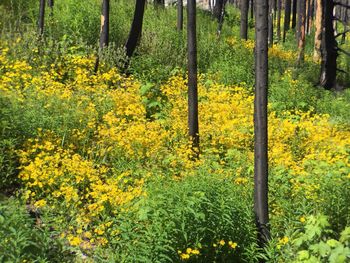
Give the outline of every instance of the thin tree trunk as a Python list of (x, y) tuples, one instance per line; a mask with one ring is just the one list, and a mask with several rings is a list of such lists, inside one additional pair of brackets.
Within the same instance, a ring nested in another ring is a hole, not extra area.
[(187, 5), (187, 34), (188, 56), (188, 119), (189, 135), (192, 142), (192, 148), (197, 158), (199, 154), (199, 136), (198, 113), (198, 102), (197, 79), (197, 54), (196, 31), (196, 0), (188, 0)]
[(126, 53), (127, 57), (130, 58), (134, 52), (136, 48), (141, 36), (142, 30), (143, 19), (146, 1), (147, 0), (136, 0), (136, 2), (134, 16), (129, 35), (128, 39), (125, 45)]
[(109, 18), (110, 0), (102, 0), (101, 20), (100, 37), (99, 46), (99, 50), (96, 59), (94, 68), (94, 72), (97, 73), (99, 65), (100, 59), (100, 52), (101, 52), (103, 48), (107, 47), (109, 43)]
[(337, 43), (335, 39), (334, 33), (333, 22), (333, 14), (334, 4), (333, 0), (322, 0), (324, 10), (323, 15), (323, 29), (324, 31), (322, 35), (322, 47), (321, 52), (322, 56), (321, 67), (320, 81), (320, 85), (329, 90), (336, 86), (336, 80), (337, 58), (338, 54), (337, 53)]
[(249, 0), (243, 0), (241, 4), (241, 13), (240, 30), (240, 35), (241, 39), (243, 39), (247, 40), (248, 38), (248, 10)]
[[(217, 35), (220, 36), (221, 34), (222, 29), (224, 21), (225, 12), (225, 8), (227, 0), (224, 0), (223, 3), (223, 5), (221, 11), (219, 22), (218, 21), (218, 26)], [(246, 0), (248, 1), (250, 0)]]
[(306, 13), (306, 32), (309, 36), (310, 32), (310, 16), (311, 2), (310, 4), (311, 0), (307, 0)]
[(177, 29), (178, 31), (182, 31), (183, 29), (183, 0), (178, 0), (177, 3)]
[(292, 18), (292, 29), (295, 29), (296, 25), (297, 17), (297, 8), (298, 2), (297, 0), (293, 0)]
[(38, 27), (39, 35), (42, 36), (44, 32), (45, 10), (45, 6), (46, 0), (40, 0), (39, 17), (38, 23)]
[(323, 28), (322, 30), (323, 22), (322, 20), (323, 16), (323, 5), (322, 0), (317, 0), (316, 10), (315, 29), (314, 49), (313, 59), (315, 62), (319, 62), (321, 58), (321, 50), (322, 38), (322, 34)]
[(283, 38), (283, 42), (285, 42), (286, 34), (289, 29), (290, 29), (290, 25), (291, 9), (291, 0), (286, 0), (285, 5), (285, 16), (284, 25)]
[(110, 0), (103, 0), (102, 7), (101, 20), (100, 39), (100, 47), (101, 49), (108, 46), (109, 42), (109, 16), (110, 4)]
[(254, 152), (254, 209), (258, 234), (258, 240), (262, 248), (267, 243), (270, 237), (269, 225), (268, 204), (268, 140), (267, 117), (267, 100), (268, 78), (268, 0), (255, 0), (256, 21), (255, 26), (255, 89), (254, 116), (255, 151)]
[(269, 7), (268, 24), (268, 40), (269, 46), (272, 46), (273, 44), (273, 32), (274, 34), (273, 27), (273, 23), (274, 9), (274, 4), (275, 0), (269, 0)]
[(298, 63), (300, 63), (304, 61), (305, 41), (305, 26), (306, 22), (305, 18), (306, 12), (306, 1), (302, 0), (299, 2), (298, 9), (298, 27), (297, 31), (298, 47), (299, 52), (298, 55)]
[(252, 21), (254, 17), (254, 0), (250, 0), (250, 17)]
[(277, 41), (279, 42), (281, 38), (281, 14), (282, 4), (282, 0), (277, 0)]

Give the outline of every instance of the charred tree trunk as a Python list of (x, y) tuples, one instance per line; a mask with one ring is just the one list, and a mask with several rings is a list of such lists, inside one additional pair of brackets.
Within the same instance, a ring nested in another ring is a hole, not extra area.
[(45, 6), (46, 0), (40, 0), (39, 14), (38, 27), (39, 35), (42, 36), (44, 32), (45, 15)]
[(282, 0), (277, 0), (277, 41), (279, 42), (281, 38), (281, 14), (282, 4)]
[(109, 40), (109, 16), (110, 4), (110, 0), (103, 0), (102, 7), (101, 20), (100, 39), (100, 43), (99, 45), (101, 49), (108, 46)]
[(183, 0), (178, 0), (177, 3), (177, 29), (178, 31), (182, 31), (183, 29)]
[(255, 0), (256, 21), (255, 22), (255, 91), (254, 114), (254, 132), (255, 136), (254, 165), (254, 210), (256, 219), (256, 223), (258, 231), (258, 239), (262, 248), (267, 243), (270, 237), (268, 207), (268, 153), (267, 149), (268, 143), (267, 114), (267, 100), (268, 78), (268, 0)]
[(247, 40), (248, 38), (248, 10), (249, 0), (243, 0), (241, 4), (241, 13), (240, 30), (240, 35), (241, 39), (243, 39)]
[(196, 0), (188, 0), (187, 5), (187, 37), (188, 59), (188, 119), (189, 135), (192, 142), (192, 148), (197, 158), (199, 154), (199, 136), (198, 113), (198, 102), (197, 79), (197, 54), (196, 31)]
[(252, 21), (254, 17), (254, 0), (250, 0), (250, 17)]
[(317, 0), (316, 10), (315, 27), (315, 31), (314, 50), (313, 59), (315, 62), (319, 62), (321, 58), (321, 47), (322, 41), (323, 21), (323, 4), (322, 0)]
[(333, 0), (322, 0), (324, 10), (323, 15), (323, 24), (322, 45), (321, 51), (322, 57), (321, 64), (320, 85), (326, 89), (329, 90), (336, 86), (336, 81), (337, 59), (338, 54), (337, 51), (337, 42), (335, 39), (333, 24), (333, 14), (334, 4)]
[(268, 42), (269, 46), (272, 46), (273, 44), (273, 33), (274, 33), (273, 29), (274, 11), (275, 7), (274, 6), (275, 0), (269, 0), (269, 6), (268, 23)]
[(100, 37), (99, 46), (99, 50), (95, 63), (94, 72), (97, 73), (99, 65), (100, 56), (100, 52), (101, 52), (103, 48), (107, 47), (109, 43), (109, 20), (110, 0), (103, 0), (102, 5), (101, 20)]
[(219, 23), (220, 19), (220, 18), (224, 4), (224, 0), (216, 0), (215, 7), (214, 5), (213, 12), (213, 16)]
[(143, 21), (144, 12), (145, 8), (146, 0), (136, 0), (136, 2), (134, 16), (133, 20), (129, 34), (128, 39), (125, 45), (126, 53), (127, 57), (130, 58), (134, 52), (141, 37)]
[(283, 38), (283, 42), (285, 42), (286, 34), (289, 29), (290, 29), (290, 25), (291, 9), (291, 0), (286, 0), (285, 5), (285, 16), (284, 25)]
[[(222, 29), (224, 21), (225, 12), (225, 8), (227, 0), (224, 0), (223, 3), (223, 5), (221, 11), (219, 22), (218, 21), (218, 26), (217, 35), (220, 36), (221, 34)], [(248, 1), (250, 0), (246, 0)]]
[(306, 1), (302, 0), (301, 0), (298, 5), (298, 26), (297, 30), (298, 50), (299, 50), (298, 57), (298, 63), (300, 63), (304, 61), (305, 41), (305, 35), (306, 13)]
[(293, 0), (292, 4), (293, 2), (292, 17), (292, 29), (295, 29), (296, 25), (297, 17), (297, 8), (298, 2), (297, 0)]

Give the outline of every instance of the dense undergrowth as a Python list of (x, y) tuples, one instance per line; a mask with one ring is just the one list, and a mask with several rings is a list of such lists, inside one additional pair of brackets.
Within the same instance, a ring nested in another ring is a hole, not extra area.
[[(52, 18), (48, 17), (46, 38), (39, 41), (33, 31), (34, 1), (12, 2), (12, 11), (6, 11), (11, 5), (0, 5), (0, 12), (8, 19), (2, 19), (2, 35), (0, 45), (0, 149), (0, 187), (5, 194), (16, 189), (17, 198), (3, 198), (0, 208), (0, 252), (1, 261), (74, 262), (256, 262), (258, 257), (265, 254), (270, 262), (345, 262), (349, 255), (350, 195), (350, 130), (349, 126), (350, 90), (334, 93), (315, 87), (319, 68), (307, 54), (305, 63), (297, 68), (292, 32), (285, 46), (275, 45), (270, 50), (269, 136), (270, 208), (272, 239), (265, 253), (257, 248), (252, 203), (253, 181), (253, 41), (241, 41), (237, 39), (239, 22), (237, 11), (229, 9), (221, 39), (215, 35), (216, 23), (204, 12), (199, 12), (199, 97), (201, 158), (193, 162), (187, 136), (186, 58), (185, 35), (175, 32), (175, 9), (153, 10), (152, 5), (147, 8), (143, 35), (137, 54), (132, 60), (128, 76), (121, 74), (115, 66), (123, 62), (123, 50), (119, 48), (126, 36), (133, 7), (125, 1), (113, 2), (117, 7), (112, 8), (111, 47), (105, 51), (99, 73), (93, 74), (95, 44), (98, 34), (98, 2), (57, 1)], [(346, 60), (339, 57), (340, 64), (348, 68)], [(346, 86), (348, 79), (340, 77), (340, 83)], [(311, 54), (311, 36), (306, 49)], [(26, 213), (24, 203), (31, 214)]]

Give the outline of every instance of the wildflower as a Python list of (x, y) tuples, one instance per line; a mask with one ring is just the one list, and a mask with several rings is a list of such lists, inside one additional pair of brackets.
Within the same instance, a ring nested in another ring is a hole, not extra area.
[(219, 243), (222, 247), (223, 246), (225, 245), (225, 241), (224, 240), (220, 240)]

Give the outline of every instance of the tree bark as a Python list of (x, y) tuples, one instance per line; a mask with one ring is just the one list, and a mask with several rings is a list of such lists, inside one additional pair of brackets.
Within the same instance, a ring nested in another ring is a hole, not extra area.
[(38, 27), (39, 35), (42, 36), (44, 32), (45, 15), (45, 6), (46, 0), (40, 0), (39, 14)]
[(292, 18), (292, 29), (295, 29), (296, 25), (297, 17), (297, 8), (298, 2), (297, 0), (293, 0)]
[(289, 29), (290, 29), (290, 25), (291, 9), (291, 0), (286, 0), (285, 5), (285, 16), (284, 25), (283, 38), (283, 42), (285, 42), (286, 34)]
[(261, 247), (263, 247), (268, 241), (270, 237), (268, 207), (268, 132), (267, 121), (267, 100), (268, 78), (268, 0), (255, 0), (256, 19), (255, 24), (255, 90), (254, 113), (254, 132), (255, 136), (254, 167), (254, 209), (258, 234), (258, 239)]
[(322, 28), (323, 24), (322, 20), (323, 16), (323, 4), (322, 0), (317, 0), (316, 9), (315, 28), (314, 50), (313, 59), (315, 62), (319, 62), (321, 58), (321, 53), (322, 35)]
[(268, 23), (268, 42), (269, 46), (272, 46), (273, 44), (273, 32), (274, 34), (273, 27), (273, 23), (274, 11), (275, 9), (274, 4), (275, 0), (269, 0), (269, 6)]
[(177, 29), (178, 31), (182, 31), (183, 29), (183, 0), (178, 0), (177, 3)]
[(109, 16), (110, 4), (110, 0), (103, 0), (102, 7), (101, 20), (100, 39), (100, 47), (101, 49), (108, 46), (109, 40)]
[(136, 48), (141, 36), (142, 30), (143, 19), (146, 1), (147, 0), (136, 0), (136, 2), (134, 16), (133, 20), (129, 34), (128, 39), (125, 45), (126, 53), (127, 57), (130, 58), (134, 52)]
[(52, 18), (53, 14), (54, 0), (48, 0), (47, 2), (48, 6), (50, 9), (50, 15)]
[(243, 0), (241, 4), (241, 13), (240, 30), (240, 35), (241, 39), (243, 39), (247, 40), (248, 38), (248, 10), (249, 0)]
[(336, 86), (336, 81), (337, 59), (338, 54), (337, 51), (337, 41), (335, 40), (333, 24), (333, 14), (334, 4), (333, 0), (322, 0), (324, 10), (323, 13), (323, 29), (324, 31), (322, 35), (322, 46), (321, 50), (322, 58), (321, 64), (320, 85), (329, 90)]
[(277, 41), (279, 42), (281, 38), (281, 14), (282, 4), (282, 0), (277, 0)]
[(299, 52), (298, 53), (298, 63), (300, 63), (304, 61), (305, 41), (305, 35), (306, 13), (306, 2), (305, 0), (301, 0), (298, 5), (298, 25), (297, 32), (298, 48)]
[(197, 158), (199, 154), (199, 136), (198, 113), (198, 102), (197, 79), (197, 54), (196, 31), (196, 0), (188, 0), (187, 5), (187, 37), (188, 59), (188, 119), (189, 135), (192, 142), (192, 148)]

